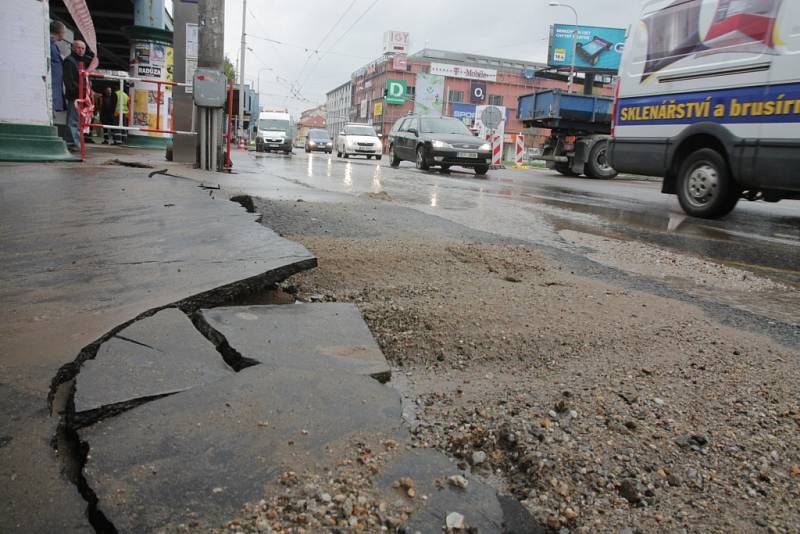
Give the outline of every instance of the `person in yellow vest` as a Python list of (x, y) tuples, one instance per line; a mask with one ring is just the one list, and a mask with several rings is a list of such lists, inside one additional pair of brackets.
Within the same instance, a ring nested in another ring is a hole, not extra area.
[[(123, 90), (118, 89), (115, 91), (116, 101), (116, 108), (114, 114), (114, 123), (119, 125), (119, 118), (122, 114), (123, 126), (128, 127), (129, 101), (129, 97), (127, 93), (128, 85), (125, 83)], [(116, 133), (114, 137), (114, 144), (118, 144), (124, 142), (127, 137), (127, 130), (116, 130)]]

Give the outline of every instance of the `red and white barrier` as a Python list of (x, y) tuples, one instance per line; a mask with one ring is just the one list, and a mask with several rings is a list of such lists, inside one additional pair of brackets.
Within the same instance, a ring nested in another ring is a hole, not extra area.
[(502, 135), (498, 132), (492, 132), (491, 136), (492, 138), (492, 166), (501, 166), (502, 162), (503, 154), (502, 155), (503, 147), (503, 139)]
[(516, 135), (515, 160), (515, 165), (520, 166), (524, 165), (525, 146), (524, 135), (520, 134)]

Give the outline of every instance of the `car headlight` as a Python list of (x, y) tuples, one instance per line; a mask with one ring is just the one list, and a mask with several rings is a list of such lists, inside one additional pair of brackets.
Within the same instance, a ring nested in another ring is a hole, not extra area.
[(491, 151), (492, 147), (490, 143), (485, 143), (479, 147), (479, 150), (484, 151)]
[(309, 141), (309, 145), (312, 146), (314, 146), (316, 143), (313, 141)]
[(435, 148), (452, 148), (450, 144), (442, 141), (435, 140), (433, 141), (432, 142), (432, 147)]
[(375, 143), (375, 147), (380, 151), (382, 152), (383, 150), (383, 146), (381, 142), (379, 141)]

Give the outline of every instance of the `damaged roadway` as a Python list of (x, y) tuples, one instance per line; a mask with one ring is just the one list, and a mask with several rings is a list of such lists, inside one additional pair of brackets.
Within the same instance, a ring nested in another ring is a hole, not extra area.
[[(6, 415), (0, 442), (4, 454), (0, 468), (11, 482), (2, 488), (3, 513), (1, 531), (134, 532), (176, 527), (217, 529), (261, 499), (279, 497), (294, 472), (324, 480), (331, 471), (350, 464), (349, 454), (373, 455), (367, 443), (390, 450), (381, 469), (371, 466), (362, 483), (366, 490), (342, 489), (351, 496), (325, 501), (310, 525), (361, 529), (409, 523), (415, 531), (435, 533), (452, 520), (483, 531), (538, 532), (542, 528), (520, 504), (480, 480), (470, 476), (470, 486), (447, 486), (448, 477), (467, 481), (469, 466), (452, 462), (441, 451), (416, 451), (420, 444), (402, 422), (400, 394), (388, 384), (392, 371), (354, 304), (331, 303), (221, 307), (274, 292), (274, 284), (317, 263), (303, 246), (278, 237), (219, 189), (209, 190), (177, 175), (146, 175), (146, 171), (77, 165), (18, 166), (0, 175), (3, 201), (3, 284), (5, 340), (0, 406)], [(368, 498), (375, 502), (374, 514), (367, 519), (360, 508)], [(46, 217), (26, 207), (38, 202), (49, 206)], [(416, 481), (419, 496), (394, 479)]]
[[(86, 531), (91, 529), (86, 513), (87, 506), (73, 483), (79, 482), (75, 463), (55, 450), (59, 414), (50, 415), (48, 404), (51, 382), (70, 379), (78, 366), (59, 367), (94, 354), (97, 341), (142, 314), (175, 303), (192, 310), (202, 305), (216, 305), (259, 288), (267, 287), (291, 274), (315, 266), (316, 260), (307, 250), (254, 223), (256, 217), (235, 204), (198, 188), (196, 182), (160, 176), (148, 179), (146, 171), (96, 165), (54, 164), (17, 164), (0, 166), (0, 227), (2, 231), (0, 262), (0, 339), (0, 445), (0, 532)], [(53, 390), (56, 411), (63, 409), (68, 399), (61, 391)]]

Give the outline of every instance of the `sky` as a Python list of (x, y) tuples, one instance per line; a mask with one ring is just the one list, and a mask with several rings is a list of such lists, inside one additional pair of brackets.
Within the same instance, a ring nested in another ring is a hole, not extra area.
[[(245, 60), (245, 81), (253, 83), (259, 90), (262, 107), (287, 109), (297, 117), (304, 110), (325, 102), (325, 93), (350, 79), (351, 72), (382, 55), (383, 32), (389, 30), (410, 32), (412, 54), (426, 47), (461, 52), (467, 52), (537, 62), (546, 62), (549, 27), (553, 23), (573, 24), (576, 16), (567, 7), (551, 7), (548, 0), (318, 0), (248, 0), (246, 18), (247, 50)], [(577, 12), (579, 25), (605, 26), (627, 28), (638, 18), (640, 1), (636, 0), (568, 0)], [(241, 43), (243, 0), (225, 0), (225, 53), (236, 65)]]

